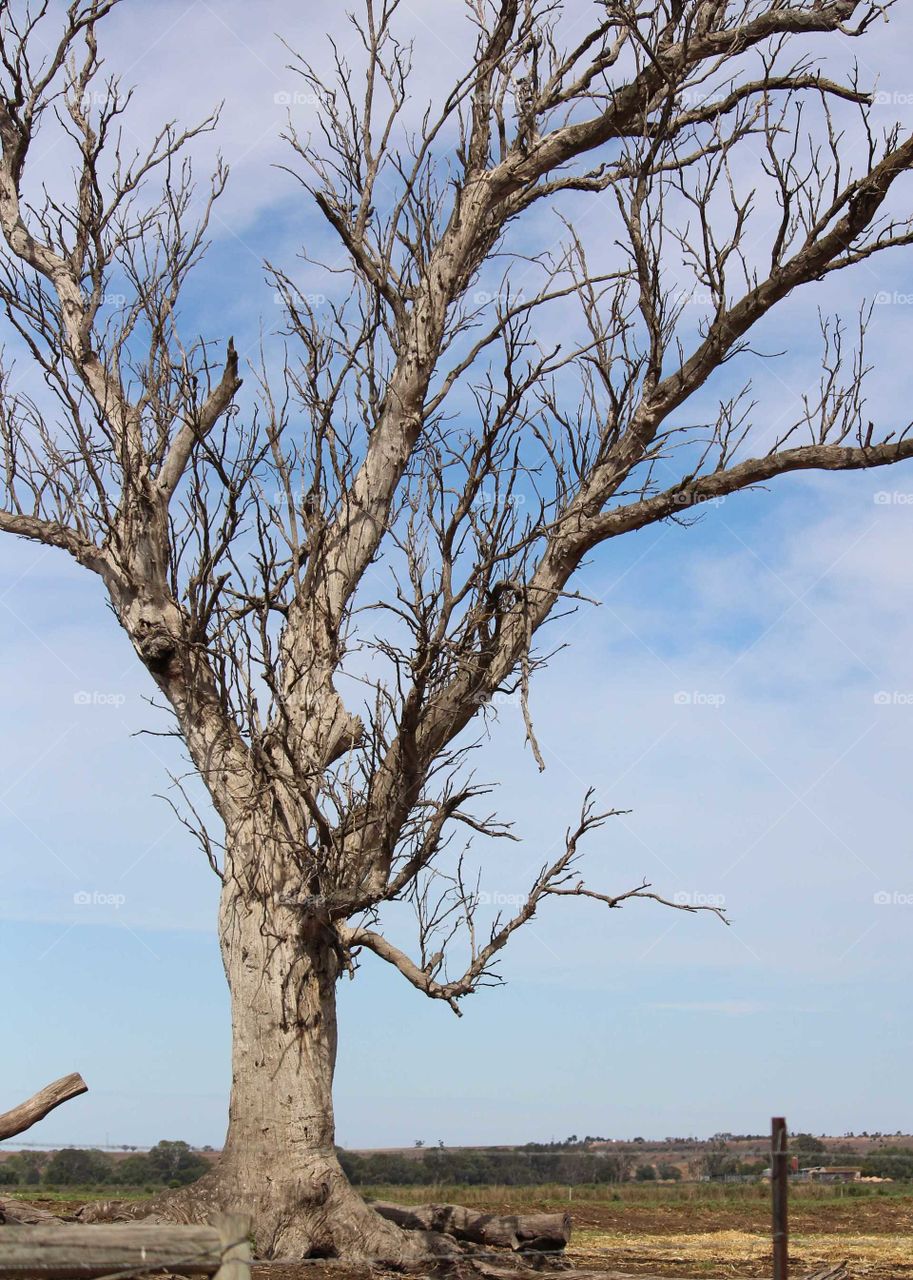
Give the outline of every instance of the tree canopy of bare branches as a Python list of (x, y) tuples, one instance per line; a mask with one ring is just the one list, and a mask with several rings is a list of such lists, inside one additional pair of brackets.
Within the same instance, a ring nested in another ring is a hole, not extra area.
[[(132, 150), (121, 127), (131, 96), (102, 71), (98, 29), (119, 0), (73, 0), (53, 41), (48, 4), (0, 3), (0, 301), (14, 352), (40, 372), (40, 394), (25, 394), (7, 362), (0, 387), (4, 495), (0, 529), (63, 550), (103, 581), (117, 618), (166, 702), (225, 829), (224, 854), (194, 816), (212, 866), (223, 879), (221, 933), (237, 1032), (226, 1180), (247, 1188), (268, 1250), (394, 1251), (392, 1229), (353, 1209), (332, 1154), (333, 984), (369, 950), (422, 991), (453, 1006), (493, 977), (501, 949), (550, 897), (592, 897), (611, 909), (643, 897), (674, 906), (645, 883), (611, 892), (589, 888), (578, 866), (584, 840), (606, 820), (588, 795), (560, 856), (543, 867), (515, 915), (477, 928), (478, 891), (457, 852), (466, 841), (512, 838), (468, 764), (498, 692), (518, 694), (529, 748), (541, 763), (527, 690), (548, 653), (545, 623), (577, 602), (576, 570), (601, 543), (793, 471), (877, 468), (913, 456), (908, 425), (866, 420), (863, 290), (857, 343), (844, 316), (822, 317), (820, 377), (794, 420), (771, 432), (730, 373), (769, 314), (798, 290), (913, 241), (913, 224), (893, 194), (913, 165), (913, 139), (872, 123), (870, 85), (824, 76), (816, 52), (826, 41), (854, 41), (885, 16), (883, 5), (846, 0), (581, 0), (570, 23), (562, 0), (466, 0), (475, 53), (414, 125), (408, 87), (412, 68), (399, 0), (361, 0), (358, 74), (338, 56), (334, 81), (289, 49), (291, 66), (320, 104), (320, 129), (308, 136), (289, 118), (287, 174), (301, 191), (304, 241), (318, 218), (335, 243), (325, 307), (303, 294), (288, 263), (266, 264), (285, 309), (282, 361), (242, 362), (231, 339), (187, 333), (183, 293), (206, 248), (210, 215), (228, 177), (223, 166), (201, 188), (187, 159), (199, 134), (218, 124), (164, 125), (145, 152)], [(37, 137), (52, 126), (65, 131), (75, 170), (65, 191), (29, 182)], [(418, 943), (409, 955), (383, 933), (383, 905), (406, 900), (416, 908)], [(284, 1141), (282, 1193), (262, 1194), (264, 1114)], [(547, 251), (528, 253), (522, 229), (544, 209), (559, 215), (564, 233)], [(320, 1214), (300, 1199), (301, 1184), (328, 1186)], [(600, 235), (584, 234), (581, 219), (596, 209)], [(463, 962), (447, 963), (461, 938)]]

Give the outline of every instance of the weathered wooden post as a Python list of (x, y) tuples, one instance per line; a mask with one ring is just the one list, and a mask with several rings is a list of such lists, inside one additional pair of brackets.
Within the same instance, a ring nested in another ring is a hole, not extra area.
[(774, 1280), (788, 1280), (788, 1161), (786, 1120), (782, 1117), (773, 1117), (771, 1124), (771, 1173), (772, 1207), (773, 1269)]
[(215, 1219), (214, 1224), (219, 1233), (222, 1260), (221, 1265), (215, 1276), (215, 1280), (249, 1280), (250, 1274), (251, 1250), (249, 1237), (251, 1228), (251, 1220), (248, 1215), (237, 1213), (224, 1213)]

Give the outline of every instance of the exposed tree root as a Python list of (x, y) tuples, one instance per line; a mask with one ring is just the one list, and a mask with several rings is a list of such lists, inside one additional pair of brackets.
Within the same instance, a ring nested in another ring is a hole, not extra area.
[(450, 1275), (461, 1274), (466, 1267), (479, 1275), (493, 1255), (512, 1271), (555, 1266), (571, 1229), (568, 1215), (491, 1215), (451, 1205), (402, 1206), (366, 1203), (345, 1181), (319, 1183), (319, 1192), (306, 1194), (301, 1185), (280, 1188), (266, 1179), (258, 1195), (248, 1178), (247, 1193), (219, 1167), (190, 1186), (168, 1191), (141, 1203), (102, 1201), (87, 1205), (78, 1215), (82, 1222), (142, 1220), (181, 1223), (207, 1222), (226, 1208), (242, 1208), (253, 1215), (256, 1251), (260, 1257), (295, 1260), (318, 1258), (371, 1262), (406, 1271), (440, 1266)]

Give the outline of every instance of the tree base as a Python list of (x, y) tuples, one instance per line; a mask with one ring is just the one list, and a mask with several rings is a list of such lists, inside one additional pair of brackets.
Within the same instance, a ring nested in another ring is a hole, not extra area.
[(295, 1261), (307, 1258), (341, 1259), (353, 1262), (373, 1262), (399, 1268), (430, 1258), (457, 1256), (460, 1247), (452, 1237), (431, 1231), (405, 1230), (380, 1215), (354, 1191), (343, 1175), (330, 1169), (324, 1179), (281, 1184), (267, 1174), (256, 1180), (248, 1167), (243, 1174), (219, 1166), (189, 1186), (166, 1191), (142, 1203), (103, 1201), (88, 1205), (78, 1214), (81, 1221), (90, 1222), (140, 1219), (183, 1224), (211, 1222), (220, 1212), (242, 1211), (252, 1218), (255, 1250), (259, 1257)]
[(561, 1253), (571, 1234), (568, 1214), (490, 1215), (451, 1205), (403, 1207), (383, 1203), (374, 1206), (361, 1198), (337, 1167), (325, 1167), (323, 1178), (284, 1184), (266, 1174), (255, 1180), (247, 1166), (243, 1174), (220, 1165), (193, 1184), (167, 1191), (143, 1203), (99, 1202), (86, 1206), (79, 1214), (81, 1221), (144, 1220), (187, 1224), (211, 1222), (220, 1212), (241, 1211), (252, 1217), (255, 1249), (258, 1257), (294, 1261), (312, 1257), (374, 1263), (406, 1271), (433, 1263), (472, 1262), (476, 1254), (480, 1263), (495, 1251), (508, 1266), (524, 1262), (529, 1268), (560, 1264)]

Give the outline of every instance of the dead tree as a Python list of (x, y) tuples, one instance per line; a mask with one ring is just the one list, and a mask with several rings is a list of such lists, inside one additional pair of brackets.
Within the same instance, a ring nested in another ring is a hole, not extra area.
[[(647, 884), (601, 893), (580, 877), (582, 844), (604, 821), (589, 796), (560, 856), (542, 868), (517, 912), (484, 929), (460, 841), (509, 838), (468, 769), (468, 755), (499, 692), (518, 695), (531, 751), (540, 759), (526, 695), (547, 650), (539, 629), (575, 601), (575, 571), (601, 543), (790, 472), (884, 467), (913, 456), (908, 427), (867, 422), (862, 387), (866, 364), (842, 317), (822, 321), (824, 355), (803, 410), (771, 439), (745, 396), (726, 389), (708, 423), (687, 407), (721, 369), (745, 366), (752, 329), (791, 294), (912, 240), (911, 219), (894, 213), (893, 186), (913, 166), (913, 141), (895, 128), (877, 134), (865, 85), (825, 78), (808, 51), (862, 38), (883, 7), (854, 0), (601, 0), (566, 23), (563, 0), (467, 0), (476, 51), (414, 129), (403, 122), (411, 60), (397, 0), (359, 0), (364, 68), (327, 85), (302, 58), (293, 65), (322, 106), (318, 146), (288, 126), (289, 170), (301, 184), (303, 230), (322, 218), (345, 258), (327, 306), (318, 310), (279, 263), (268, 265), (287, 312), (284, 373), (243, 370), (232, 341), (180, 332), (183, 286), (205, 250), (207, 219), (227, 177), (221, 167), (197, 201), (184, 150), (201, 128), (164, 127), (146, 154), (134, 154), (118, 126), (130, 97), (99, 71), (98, 28), (118, 0), (72, 0), (61, 32), (45, 4), (1, 3), (0, 296), (12, 355), (39, 373), (32, 395), (5, 370), (0, 406), (5, 494), (0, 530), (63, 550), (103, 582), (115, 615), (168, 707), (224, 829), (224, 850), (201, 828), (205, 851), (222, 882), (220, 931), (235, 1028), (230, 1126), (220, 1168), (162, 1206), (179, 1220), (238, 1204), (253, 1212), (261, 1252), (408, 1258), (410, 1236), (363, 1204), (336, 1162), (332, 1100), (338, 980), (371, 951), (426, 995), (453, 1006), (496, 977), (495, 964), (510, 937), (553, 897), (592, 897), (613, 908), (656, 895)], [(35, 141), (58, 120), (76, 163), (69, 194), (34, 181)], [(531, 256), (523, 239), (530, 212), (554, 206), (566, 215), (564, 244)], [(408, 955), (383, 932), (386, 903), (414, 904), (419, 940)], [(686, 323), (682, 271), (704, 301), (700, 325)], [(572, 218), (595, 201), (601, 213), (596, 242)], [(500, 263), (509, 265), (492, 300), (477, 284)], [(761, 216), (755, 187), (777, 214)]]

